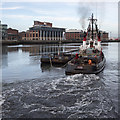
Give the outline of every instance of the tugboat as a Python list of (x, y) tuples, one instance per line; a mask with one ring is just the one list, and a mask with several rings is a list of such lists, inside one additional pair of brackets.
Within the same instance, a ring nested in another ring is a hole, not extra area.
[[(102, 51), (101, 45), (101, 41), (100, 37), (101, 35), (100, 31), (99, 31), (96, 23), (97, 21), (98, 20), (93, 18), (93, 13), (91, 17), (89, 20), (90, 20), (89, 25), (86, 33), (85, 31), (84, 34), (83, 45), (80, 46), (79, 51), (80, 52), (76, 53), (76, 58), (75, 56), (72, 60), (71, 59), (68, 63), (65, 70), (66, 75), (77, 74), (81, 73), (84, 74), (96, 74), (100, 72), (104, 69), (106, 61), (104, 54)], [(95, 24), (95, 28), (94, 30), (94, 26)], [(91, 28), (92, 26), (92, 30)]]

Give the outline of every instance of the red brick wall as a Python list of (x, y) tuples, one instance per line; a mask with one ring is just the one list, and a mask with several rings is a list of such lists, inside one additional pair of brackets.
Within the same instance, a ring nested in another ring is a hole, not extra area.
[(48, 21), (46, 24), (51, 27), (52, 27), (52, 23), (48, 23)]
[(108, 33), (103, 33), (102, 37), (103, 35), (103, 39), (107, 39), (108, 37)]
[(18, 34), (18, 30), (10, 28), (8, 29), (7, 30), (8, 36), (8, 40), (18, 40), (19, 38)]
[(34, 25), (44, 25), (44, 22), (36, 21), (34, 21)]
[(22, 40), (22, 37), (25, 37), (25, 32), (20, 32), (19, 35), (19, 40)]
[(83, 33), (71, 32), (66, 32), (65, 35), (66, 39), (68, 40), (75, 39), (73, 40), (78, 39), (82, 39), (82, 37), (80, 35)]
[(7, 33), (10, 34), (14, 34), (18, 35), (18, 30), (10, 28), (8, 30), (7, 28)]
[(45, 25), (46, 24), (48, 26), (52, 27), (52, 23), (46, 22), (34, 21), (34, 25)]

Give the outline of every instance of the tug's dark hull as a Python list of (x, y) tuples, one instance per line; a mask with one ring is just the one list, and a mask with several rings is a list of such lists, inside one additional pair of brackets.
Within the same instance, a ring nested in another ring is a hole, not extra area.
[(97, 74), (103, 70), (105, 66), (106, 61), (105, 56), (102, 61), (100, 63), (93, 65), (88, 65), (90, 64), (85, 65), (81, 65), (73, 64), (73, 65), (69, 63), (68, 64), (66, 67), (65, 74), (67, 75), (80, 74), (80, 73), (83, 74)]

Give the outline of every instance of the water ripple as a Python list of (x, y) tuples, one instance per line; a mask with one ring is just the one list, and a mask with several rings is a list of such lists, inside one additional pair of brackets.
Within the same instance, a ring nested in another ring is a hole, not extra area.
[[(105, 89), (104, 83), (100, 80), (99, 76), (93, 74), (87, 75), (79, 74), (75, 74), (77, 75), (73, 75), (56, 79), (55, 79), (51, 82), (44, 84), (42, 82), (35, 80), (19, 84), (13, 84), (3, 91), (3, 99), (5, 100), (3, 106), (3, 117), (5, 118), (18, 117), (27, 118), (31, 117), (44, 118), (44, 117), (49, 118), (90, 118), (113, 118), (117, 117), (117, 112), (116, 114), (114, 106), (113, 104), (109, 97), (108, 93)], [(15, 113), (16, 110), (16, 115)]]

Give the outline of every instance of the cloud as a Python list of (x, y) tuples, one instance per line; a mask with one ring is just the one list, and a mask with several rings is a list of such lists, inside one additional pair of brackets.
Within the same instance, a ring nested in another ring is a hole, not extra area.
[(38, 14), (44, 14), (49, 15), (50, 13), (50, 11), (37, 9), (31, 9), (32, 11)]
[[(58, 17), (48, 16), (38, 16), (24, 15), (9, 15), (5, 14), (1, 17), (5, 20), (9, 20), (9, 24), (7, 24), (13, 27), (13, 28), (17, 27), (17, 30), (18, 28), (21, 32), (22, 31), (29, 28), (29, 27), (33, 25), (32, 22), (33, 24), (34, 20), (43, 21), (41, 22), (45, 21), (48, 22), (52, 22), (54, 25), (54, 27), (59, 27), (57, 26), (62, 27), (70, 28), (68, 27), (71, 23), (69, 22), (76, 23), (78, 22), (78, 18), (74, 17), (76, 18), (72, 17), (68, 17), (64, 16), (62, 17), (56, 16)], [(21, 20), (17, 22), (17, 25), (15, 21), (15, 24), (12, 24), (14, 19), (14, 21), (20, 20), (19, 19)], [(12, 22), (12, 23), (10, 22), (11, 20)], [(27, 25), (26, 23), (27, 21)], [(22, 27), (21, 25), (22, 23)]]
[(24, 19), (29, 19), (34, 17), (32, 16), (30, 16), (26, 15), (28, 16), (24, 15), (14, 15), (4, 14), (3, 13), (2, 18), (15, 19), (21, 18)]
[(4, 8), (0, 8), (0, 10), (14, 10), (24, 8), (20, 6), (17, 7), (10, 7)]
[[(40, 15), (53, 16), (57, 17), (57, 16), (61, 17), (60, 16), (62, 17), (64, 15), (65, 16), (69, 16), (70, 12), (66, 10), (67, 11), (58, 10), (54, 11), (56, 10), (49, 10), (35, 9), (31, 9), (31, 12), (32, 10), (35, 14)], [(71, 16), (71, 15), (70, 14), (70, 16)], [(73, 16), (74, 16), (74, 15), (73, 14)]]
[(23, 15), (13, 15), (5, 14), (1, 17), (6, 18), (11, 19), (9, 18), (14, 19), (19, 19), (17, 18), (26, 19), (35, 19), (33, 20), (37, 19), (45, 21), (43, 20), (45, 20), (49, 21), (47, 20), (51, 20), (64, 21), (76, 21), (79, 19), (76, 17), (68, 17), (62, 16), (64, 17), (60, 16), (62, 17), (56, 16), (57, 17), (51, 16), (37, 16)]

